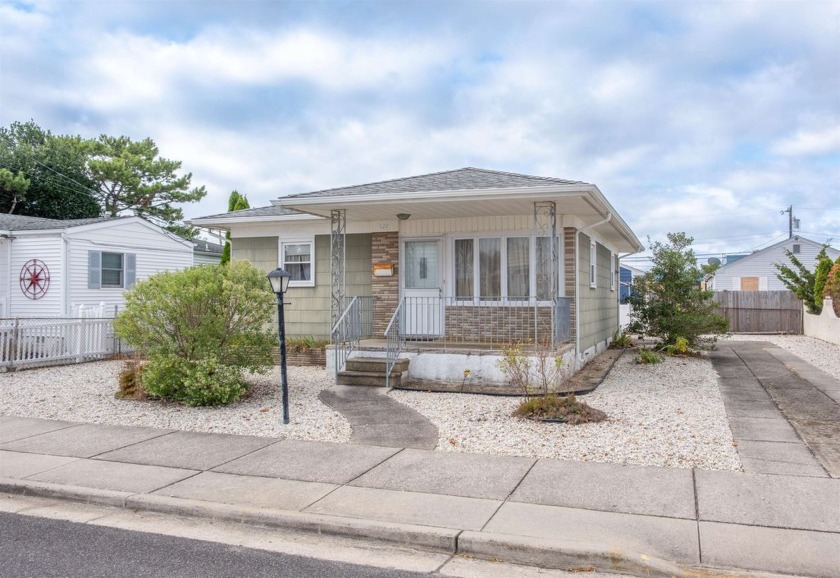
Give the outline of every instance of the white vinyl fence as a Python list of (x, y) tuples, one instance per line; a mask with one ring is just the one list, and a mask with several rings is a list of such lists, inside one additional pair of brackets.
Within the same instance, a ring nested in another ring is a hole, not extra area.
[(76, 316), (71, 318), (0, 318), (0, 367), (6, 371), (54, 365), (78, 363), (107, 358), (120, 351), (120, 343), (113, 330), (113, 317), (103, 317), (105, 312), (104, 307), (77, 307), (73, 311)]

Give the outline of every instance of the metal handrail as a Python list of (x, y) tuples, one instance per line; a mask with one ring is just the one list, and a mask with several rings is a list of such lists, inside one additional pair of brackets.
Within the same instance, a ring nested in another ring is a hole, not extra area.
[(403, 348), (405, 341), (405, 336), (402, 330), (402, 317), (404, 298), (400, 300), (384, 333), (386, 341), (386, 364), (385, 375), (386, 387), (390, 387), (390, 375)]
[(372, 337), (373, 333), (373, 296), (353, 296), (347, 304), (331, 332), (331, 341), (335, 350), (335, 372), (336, 376), (344, 367), (350, 355), (356, 348), (362, 338)]
[(347, 359), (354, 349), (358, 342), (359, 337), (360, 319), (356, 323), (359, 312), (359, 302), (358, 297), (353, 297), (336, 323), (331, 333), (331, 342), (333, 343), (335, 355), (335, 371), (336, 377), (343, 368)]

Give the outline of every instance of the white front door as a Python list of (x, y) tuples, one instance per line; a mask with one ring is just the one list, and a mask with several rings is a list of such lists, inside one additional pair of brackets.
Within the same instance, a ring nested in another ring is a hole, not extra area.
[(404, 331), (407, 337), (421, 339), (442, 336), (443, 330), (442, 270), (442, 244), (440, 239), (424, 239), (422, 240), (407, 240), (403, 243), (402, 276), (404, 304)]

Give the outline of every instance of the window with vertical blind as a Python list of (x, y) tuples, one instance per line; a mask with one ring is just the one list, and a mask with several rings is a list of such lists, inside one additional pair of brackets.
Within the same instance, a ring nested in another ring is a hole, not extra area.
[[(485, 302), (504, 300), (529, 300), (535, 297), (544, 300), (551, 298), (551, 290), (558, 285), (551, 282), (551, 272), (558, 273), (558, 268), (551, 269), (552, 248), (548, 237), (512, 236), (503, 237), (486, 237), (482, 236), (455, 239), (453, 245), (454, 267), (454, 295), (460, 299), (478, 299)], [(559, 255), (558, 245), (555, 239), (555, 255)]]
[(314, 239), (306, 240), (292, 240), (280, 242), (280, 267), (286, 270), (290, 275), (289, 286), (293, 287), (298, 286), (315, 286), (315, 281), (314, 268), (315, 263), (314, 258)]

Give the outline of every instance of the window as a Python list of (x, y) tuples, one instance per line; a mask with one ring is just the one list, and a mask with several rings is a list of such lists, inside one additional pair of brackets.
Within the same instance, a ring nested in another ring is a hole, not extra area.
[(615, 292), (615, 279), (616, 275), (615, 266), (615, 255), (611, 253), (610, 256), (610, 290)]
[(801, 252), (801, 245), (799, 244), (794, 244), (792, 247), (792, 253), (795, 254), (800, 254)]
[(412, 289), (431, 289), (439, 287), (438, 276), (438, 241), (406, 241), (405, 246), (405, 258), (403, 262), (405, 288)]
[(477, 297), (483, 301), (510, 300), (528, 300), (536, 296), (540, 299), (550, 299), (551, 289), (557, 286), (551, 282), (551, 272), (558, 270), (551, 267), (552, 252), (548, 237), (487, 237), (454, 239), (454, 295), (460, 299), (471, 299)]
[(289, 286), (293, 287), (298, 286), (314, 286), (314, 240), (296, 241), (281, 241), (280, 248), (280, 266), (290, 274), (290, 279)]
[(590, 262), (589, 266), (590, 278), (590, 287), (594, 289), (597, 285), (597, 247), (595, 241), (590, 241)]
[(88, 289), (98, 289), (129, 288), (134, 284), (136, 277), (136, 255), (132, 253), (121, 253), (94, 251), (88, 251)]

